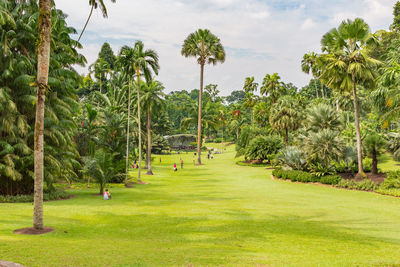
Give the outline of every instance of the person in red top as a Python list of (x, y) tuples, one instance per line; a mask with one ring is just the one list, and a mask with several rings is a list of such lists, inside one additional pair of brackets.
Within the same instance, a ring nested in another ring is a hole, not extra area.
[(108, 200), (111, 199), (111, 195), (108, 191), (108, 189), (105, 189), (104, 196), (104, 200)]
[(173, 166), (174, 167), (174, 171), (177, 171), (177, 167), (175, 162)]

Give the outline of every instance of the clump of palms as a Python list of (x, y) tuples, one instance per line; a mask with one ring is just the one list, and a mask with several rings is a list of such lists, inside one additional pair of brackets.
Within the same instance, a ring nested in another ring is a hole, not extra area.
[(380, 135), (377, 133), (372, 132), (374, 133), (370, 133), (365, 137), (364, 142), (364, 150), (368, 156), (372, 159), (372, 171), (370, 171), (374, 174), (378, 174), (378, 156), (382, 154), (383, 150), (386, 145), (385, 139)]

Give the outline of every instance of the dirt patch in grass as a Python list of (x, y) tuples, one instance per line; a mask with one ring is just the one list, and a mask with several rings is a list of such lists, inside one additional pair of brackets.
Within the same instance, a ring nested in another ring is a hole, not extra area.
[(30, 235), (39, 235), (49, 233), (54, 231), (54, 228), (50, 227), (45, 227), (42, 229), (36, 229), (32, 227), (28, 227), (30, 228), (24, 228), (18, 229), (13, 231), (13, 233), (17, 234)]
[[(366, 173), (367, 177), (367, 178), (373, 182), (380, 184), (384, 181), (386, 177), (386, 173), (373, 174), (371, 173)], [(353, 180), (357, 182), (363, 181), (363, 179), (357, 179), (355, 178), (356, 174), (348, 173), (339, 173), (342, 179), (349, 180)]]
[(25, 267), (22, 265), (17, 263), (6, 261), (0, 260), (0, 267)]

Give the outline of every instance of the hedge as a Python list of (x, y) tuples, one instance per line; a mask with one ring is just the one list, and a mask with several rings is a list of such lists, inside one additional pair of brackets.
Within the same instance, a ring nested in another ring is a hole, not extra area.
[[(33, 202), (34, 198), (33, 194), (31, 195), (21, 195), (11, 196), (7, 195), (7, 196), (0, 195), (0, 203), (16, 203)], [(45, 193), (43, 193), (43, 200), (46, 201), (55, 200), (66, 199), (70, 197), (70, 196), (66, 191), (60, 190), (56, 190), (51, 192)]]

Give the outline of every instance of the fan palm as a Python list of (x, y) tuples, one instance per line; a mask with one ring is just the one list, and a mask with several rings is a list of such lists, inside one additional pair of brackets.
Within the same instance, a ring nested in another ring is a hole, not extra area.
[(223, 63), (225, 60), (225, 53), (224, 48), (221, 43), (219, 38), (213, 34), (207, 29), (200, 29), (195, 32), (190, 34), (184, 41), (183, 46), (182, 44), (181, 54), (186, 57), (195, 57), (197, 61), (200, 66), (200, 92), (199, 96), (198, 113), (198, 123), (197, 146), (198, 164), (201, 164), (201, 141), (202, 107), (203, 79), (204, 73), (204, 68), (205, 64), (211, 64), (215, 65), (219, 62)]
[(364, 176), (362, 160), (362, 143), (360, 131), (359, 115), (359, 111), (357, 93), (357, 86), (362, 85), (370, 88), (374, 87), (377, 75), (376, 70), (381, 62), (369, 56), (363, 49), (366, 45), (375, 41), (370, 34), (370, 27), (361, 19), (357, 17), (354, 21), (352, 20), (343, 21), (338, 28), (333, 29), (324, 35), (321, 41), (323, 51), (328, 53), (321, 55), (321, 61), (323, 65), (323, 69), (320, 77), (322, 81), (330, 87), (340, 91), (352, 91), (353, 96), (355, 119), (355, 124), (357, 140), (358, 162), (358, 176)]
[(289, 135), (289, 131), (297, 129), (300, 125), (300, 120), (301, 118), (299, 110), (299, 106), (294, 98), (289, 96), (284, 96), (279, 99), (278, 102), (273, 105), (271, 109), (269, 118), (271, 126), (277, 130), (284, 133), (286, 146), (290, 145), (288, 137)]
[(313, 76), (314, 86), (317, 98), (319, 97), (317, 83), (316, 85), (316, 80), (318, 76), (319, 69), (317, 64), (318, 56), (319, 55), (314, 52), (310, 52), (312, 53), (308, 53), (304, 54), (303, 58), (301, 62), (301, 67), (303, 72), (309, 74), (311, 71), (311, 73)]
[(378, 156), (384, 151), (382, 151), (386, 144), (385, 139), (380, 135), (376, 133), (369, 133), (364, 140), (364, 147), (367, 154), (372, 160), (372, 173), (377, 175), (378, 171)]

